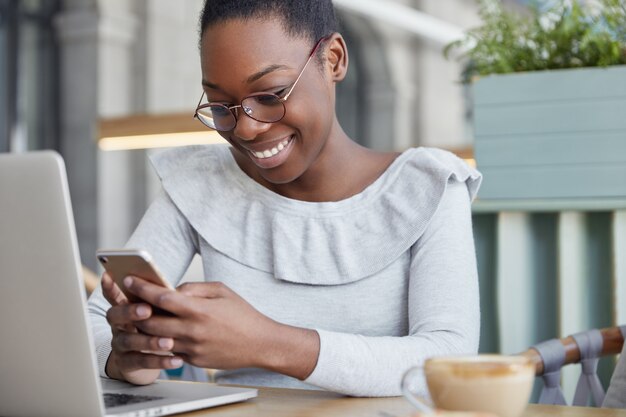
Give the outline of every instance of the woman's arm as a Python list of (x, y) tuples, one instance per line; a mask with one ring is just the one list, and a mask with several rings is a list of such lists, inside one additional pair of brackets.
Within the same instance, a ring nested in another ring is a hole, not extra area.
[[(130, 248), (145, 249), (151, 254), (161, 273), (175, 286), (183, 275), (197, 250), (196, 246), (197, 238), (195, 233), (188, 223), (167, 195), (163, 191), (151, 205), (142, 219), (126, 246)], [(107, 376), (105, 368), (111, 353), (112, 332), (111, 327), (107, 321), (107, 312), (111, 308), (111, 304), (104, 297), (100, 284), (89, 298), (88, 307), (97, 354), (100, 376)]]
[(456, 182), (448, 185), (438, 209), (423, 235), (411, 250), (410, 278), (408, 296), (408, 337), (371, 337), (320, 330), (320, 352), (316, 368), (305, 382), (330, 390), (356, 396), (389, 396), (400, 395), (400, 381), (403, 374), (409, 367), (421, 364), (428, 357), (440, 355), (463, 354), (475, 354), (478, 348), (480, 321), (478, 280), (471, 222), (470, 200), (465, 184)]
[[(219, 282), (184, 284), (174, 294), (143, 280), (133, 280), (129, 290), (154, 305), (174, 313), (175, 317), (154, 317), (137, 325), (144, 333), (174, 338), (175, 343), (172, 350), (196, 366), (224, 369), (259, 367), (289, 375), (326, 389), (356, 396), (375, 396), (400, 395), (400, 378), (409, 367), (422, 363), (429, 356), (476, 352), (478, 344), (479, 319), (478, 286), (467, 188), (462, 184), (450, 184), (437, 211), (424, 234), (411, 250), (408, 290), (408, 335), (404, 337), (375, 337), (300, 328), (277, 323), (259, 312), (232, 290)], [(380, 291), (386, 291), (382, 280)]]

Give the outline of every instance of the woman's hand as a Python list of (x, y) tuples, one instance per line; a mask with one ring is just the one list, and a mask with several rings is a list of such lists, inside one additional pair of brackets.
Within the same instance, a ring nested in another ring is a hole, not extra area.
[(149, 384), (158, 378), (161, 369), (177, 368), (183, 365), (182, 359), (178, 357), (147, 353), (148, 352), (164, 352), (171, 351), (174, 341), (170, 338), (160, 338), (139, 333), (135, 324), (152, 316), (152, 310), (149, 304), (141, 303), (129, 303), (127, 298), (106, 272), (101, 279), (104, 298), (113, 306), (107, 311), (107, 320), (112, 330), (112, 350), (106, 365), (106, 373), (112, 378), (127, 381), (134, 384), (141, 385)]
[(303, 379), (311, 373), (315, 366), (319, 352), (319, 337), (315, 331), (288, 326), (278, 323), (259, 312), (232, 290), (220, 282), (188, 283), (179, 286), (175, 292), (163, 288), (139, 278), (130, 277), (125, 280), (129, 291), (158, 308), (171, 312), (174, 316), (155, 315), (135, 323), (138, 328), (147, 334), (174, 339), (174, 345), (171, 350), (193, 365), (207, 368), (228, 369), (248, 367), (260, 367)]

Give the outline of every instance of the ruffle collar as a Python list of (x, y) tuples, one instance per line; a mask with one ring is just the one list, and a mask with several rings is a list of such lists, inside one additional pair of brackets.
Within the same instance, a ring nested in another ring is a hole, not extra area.
[(436, 211), (449, 181), (465, 182), (471, 199), (475, 197), (481, 182), (480, 174), (450, 152), (432, 148), (413, 148), (402, 153), (376, 181), (359, 194), (338, 202), (307, 202), (286, 198), (267, 189), (251, 179), (238, 167), (228, 145), (203, 145), (176, 148), (159, 153), (151, 158), (164, 189), (198, 234), (216, 250), (247, 266), (273, 274), (275, 278), (296, 283), (320, 285), (337, 285), (356, 281), (381, 271), (405, 252), (419, 239)]

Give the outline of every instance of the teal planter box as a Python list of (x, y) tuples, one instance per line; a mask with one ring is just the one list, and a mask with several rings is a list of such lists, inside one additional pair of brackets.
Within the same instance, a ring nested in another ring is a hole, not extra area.
[(626, 65), (613, 67), (547, 71), (488, 76), (474, 83), (474, 110), (475, 156), (479, 170), (483, 173), (484, 179), (479, 195), (479, 199), (562, 199), (626, 197)]

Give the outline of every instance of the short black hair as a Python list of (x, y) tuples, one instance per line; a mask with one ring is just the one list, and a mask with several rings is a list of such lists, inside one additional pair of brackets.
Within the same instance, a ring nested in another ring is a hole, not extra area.
[(338, 31), (338, 25), (333, 5), (331, 0), (205, 0), (204, 6), (201, 13), (199, 25), (200, 43), (206, 29), (215, 24), (232, 19), (245, 19), (276, 17), (282, 20), (285, 32), (291, 36), (309, 40), (313, 43), (325, 36)]

